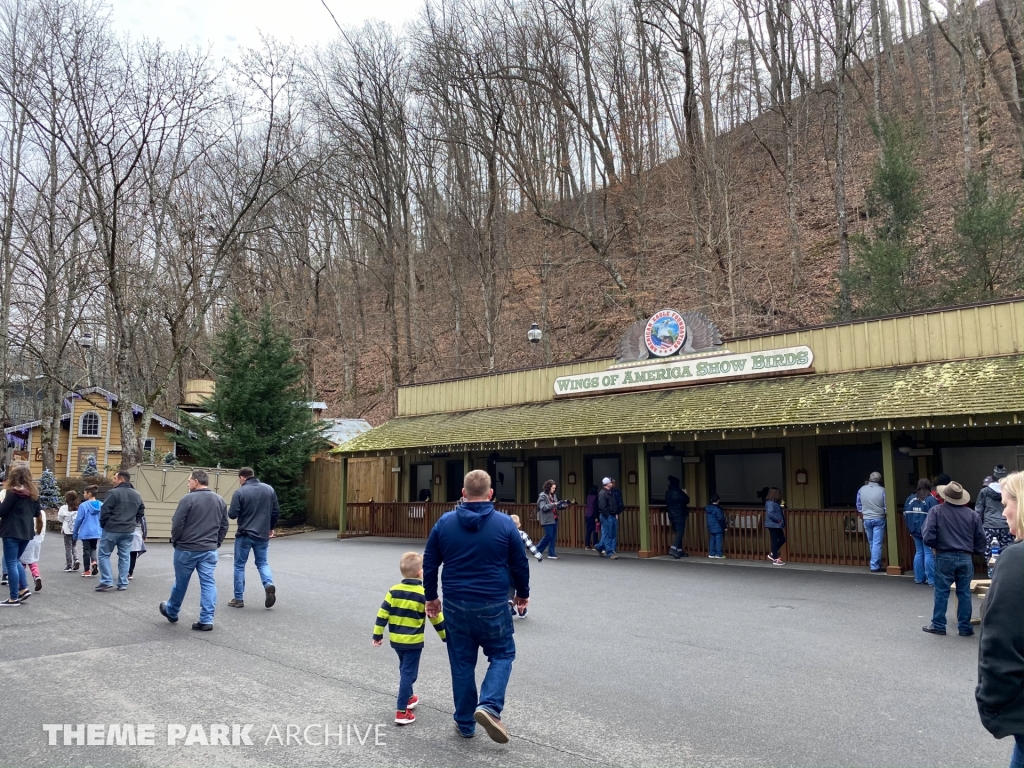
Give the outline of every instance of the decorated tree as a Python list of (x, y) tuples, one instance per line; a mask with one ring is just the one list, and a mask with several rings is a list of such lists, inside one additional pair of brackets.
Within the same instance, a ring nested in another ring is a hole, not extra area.
[(93, 455), (88, 455), (85, 465), (82, 472), (82, 476), (85, 478), (94, 478), (99, 476), (96, 457)]
[(44, 470), (39, 482), (39, 502), (43, 509), (56, 509), (60, 507), (62, 502), (62, 496), (54, 475), (50, 470)]
[(290, 337), (276, 329), (270, 311), (264, 311), (253, 333), (237, 306), (232, 309), (226, 326), (216, 339), (213, 364), (217, 377), (214, 394), (203, 403), (207, 416), (182, 415), (186, 433), (177, 439), (200, 466), (253, 467), (259, 480), (275, 486), (284, 518), (301, 515), (305, 507), (304, 471), (312, 456), (325, 445), (322, 435), (323, 426), (312, 421), (303, 385), (304, 367), (298, 363)]

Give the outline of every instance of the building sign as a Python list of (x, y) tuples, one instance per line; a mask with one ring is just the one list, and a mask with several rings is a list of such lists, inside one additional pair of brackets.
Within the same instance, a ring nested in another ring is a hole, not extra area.
[(665, 357), (677, 353), (683, 345), (685, 339), (686, 329), (685, 322), (679, 313), (674, 310), (668, 309), (657, 312), (646, 322), (644, 338), (647, 349), (656, 357)]
[(700, 355), (674, 357), (668, 360), (611, 369), (601, 372), (558, 377), (553, 384), (556, 397), (573, 396), (596, 393), (683, 386), (721, 379), (735, 379), (809, 371), (813, 364), (813, 352), (808, 346), (796, 346), (766, 351), (742, 353), (722, 353), (704, 356)]

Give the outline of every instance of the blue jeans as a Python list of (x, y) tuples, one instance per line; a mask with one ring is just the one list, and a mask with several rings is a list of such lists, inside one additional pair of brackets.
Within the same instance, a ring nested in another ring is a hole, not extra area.
[(264, 587), (274, 583), (267, 559), (269, 540), (264, 540), (252, 538), (246, 535), (240, 535), (235, 538), (234, 549), (234, 599), (243, 600), (245, 584), (245, 568), (251, 548), (257, 569)]
[(20, 562), (20, 558), (30, 541), (11, 538), (3, 538), (4, 563), (9, 566), (8, 577), (9, 594), (11, 600), (18, 600), (19, 591), (28, 589), (28, 582), (25, 568)]
[(116, 547), (118, 555), (118, 586), (127, 588), (128, 582), (127, 574), (130, 568), (130, 550), (134, 532), (120, 533), (109, 533), (104, 531), (99, 542), (98, 553), (98, 563), (100, 579), (100, 585), (112, 585), (113, 581), (110, 557)]
[(970, 584), (974, 571), (972, 555), (962, 552), (939, 552), (935, 558), (935, 578), (934, 607), (931, 625), (938, 629), (946, 630), (946, 613), (950, 592), (950, 587), (955, 581), (957, 601), (957, 623), (960, 632), (970, 632), (972, 628), (970, 622), (972, 611)]
[(1009, 768), (1024, 768), (1024, 734), (1014, 735), (1015, 745), (1014, 750), (1012, 754)]
[(536, 545), (539, 552), (543, 553), (546, 546), (548, 547), (548, 557), (557, 556), (555, 550), (557, 526), (557, 521), (549, 525), (543, 525), (544, 535), (540, 542)]
[[(455, 707), (454, 720), (461, 733), (468, 736), (475, 731), (474, 711), (481, 707), (499, 718), (503, 709), (506, 688), (511, 674), (515, 651), (512, 617), (507, 601), (492, 603), (463, 603), (445, 599), (443, 603)], [(479, 653), (482, 648), (489, 662), (478, 696), (475, 671)]]
[(913, 536), (916, 549), (913, 564), (915, 583), (921, 583), (926, 582), (930, 585), (934, 585), (935, 575), (935, 565), (934, 556), (930, 547), (925, 546), (921, 536)]
[(616, 552), (618, 527), (618, 518), (614, 515), (601, 515), (601, 539), (595, 547), (596, 550), (605, 552), (609, 556)]
[(714, 556), (723, 556), (723, 547), (724, 533), (709, 533), (709, 555)]
[(414, 692), (413, 688), (418, 676), (418, 671), (422, 649), (396, 649), (399, 659), (400, 681), (397, 702), (397, 711), (406, 711), (409, 700)]
[(882, 548), (886, 527), (886, 520), (882, 518), (873, 519), (865, 518), (863, 524), (870, 550), (870, 569), (879, 571), (882, 567)]
[(213, 624), (217, 593), (214, 571), (218, 561), (218, 552), (214, 550), (195, 552), (175, 549), (173, 558), (175, 582), (166, 605), (167, 614), (172, 619), (177, 619), (181, 606), (189, 585), (193, 571), (198, 573), (200, 585), (200, 609), (199, 622), (206, 624)]

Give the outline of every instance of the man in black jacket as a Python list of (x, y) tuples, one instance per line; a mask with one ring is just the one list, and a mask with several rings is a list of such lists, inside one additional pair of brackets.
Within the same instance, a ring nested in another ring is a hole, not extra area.
[(208, 488), (208, 474), (202, 470), (194, 470), (190, 475), (188, 483), (189, 493), (180, 500), (172, 519), (171, 530), (171, 543), (174, 549), (175, 582), (168, 601), (160, 603), (159, 611), (171, 623), (177, 622), (180, 608), (194, 571), (198, 573), (201, 591), (199, 621), (192, 625), (193, 630), (212, 631), (217, 594), (214, 571), (218, 561), (217, 550), (225, 538), (228, 528), (227, 508), (223, 499)]
[(118, 576), (117, 591), (125, 591), (128, 586), (128, 573), (130, 569), (130, 549), (137, 520), (145, 513), (145, 507), (141, 496), (134, 488), (130, 481), (130, 472), (121, 469), (114, 476), (115, 485), (107, 492), (100, 510), (99, 520), (102, 531), (97, 554), (100, 581), (94, 591), (105, 592), (114, 588), (110, 558), (115, 548), (118, 553)]
[(619, 559), (616, 550), (617, 546), (618, 516), (621, 510), (613, 491), (614, 479), (606, 477), (602, 481), (603, 489), (599, 492), (597, 501), (601, 524), (601, 539), (595, 547), (596, 551), (610, 559)]
[(935, 563), (934, 605), (932, 623), (922, 628), (926, 632), (939, 635), (946, 635), (946, 613), (951, 583), (956, 583), (958, 629), (961, 636), (974, 635), (970, 622), (972, 610), (970, 590), (970, 581), (974, 572), (972, 554), (983, 554), (985, 547), (985, 537), (980, 518), (969, 505), (970, 496), (958, 482), (951, 482), (936, 489), (943, 502), (929, 511), (922, 529), (922, 538), (925, 545), (931, 547), (936, 552)]
[(689, 556), (683, 545), (687, 520), (689, 512), (688, 506), (690, 499), (685, 490), (681, 488), (680, 479), (671, 475), (668, 479), (669, 483), (665, 496), (666, 510), (675, 535), (669, 553), (676, 559)]
[(1024, 522), (1020, 518), (1019, 500), (1024, 488), (1024, 475), (1015, 472), (1003, 481), (1002, 493), (1005, 518), (1016, 541), (1001, 552), (993, 570), (993, 577), (985, 603), (979, 647), (978, 684), (975, 693), (979, 713), (983, 726), (999, 739), (1009, 736), (1015, 737), (1016, 746), (1010, 766), (1024, 766), (1024, 542)]
[(268, 563), (269, 540), (274, 534), (274, 529), (280, 516), (280, 508), (274, 488), (255, 479), (253, 468), (243, 467), (239, 471), (240, 486), (233, 494), (228, 516), (238, 521), (234, 548), (234, 595), (228, 606), (240, 608), (244, 607), (245, 567), (251, 549), (265, 592), (265, 608), (271, 608), (276, 600), (276, 589)]

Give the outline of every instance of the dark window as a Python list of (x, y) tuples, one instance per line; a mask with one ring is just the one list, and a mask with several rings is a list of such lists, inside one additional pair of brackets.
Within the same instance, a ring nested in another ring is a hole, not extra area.
[(561, 492), (561, 457), (539, 457), (530, 459), (530, 486), (531, 502), (537, 499), (547, 479), (554, 480), (557, 486), (556, 493), (560, 498)]
[(671, 475), (678, 478), (682, 486), (685, 487), (683, 468), (682, 455), (678, 453), (668, 453), (664, 451), (653, 451), (648, 453), (649, 477), (649, 499), (652, 504), (663, 504), (668, 486), (668, 480)]
[(766, 489), (777, 486), (785, 497), (784, 456), (782, 450), (762, 451), (721, 451), (708, 453), (708, 477), (710, 494), (718, 493), (723, 504), (759, 506), (763, 505)]
[(621, 474), (621, 454), (616, 454), (585, 455), (586, 485), (588, 489), (592, 486), (602, 486), (602, 480), (606, 477), (616, 480), (618, 489), (622, 489), (626, 484)]
[(410, 473), (410, 501), (422, 501), (432, 497), (433, 464), (432, 463), (411, 464)]
[(823, 486), (822, 491), (824, 506), (828, 508), (855, 508), (858, 491), (873, 471), (882, 472), (882, 449), (880, 444), (854, 446), (828, 446), (820, 448)]
[(446, 462), (446, 500), (449, 502), (457, 502), (461, 499), (463, 483), (465, 475), (465, 463), (461, 460), (450, 460)]

